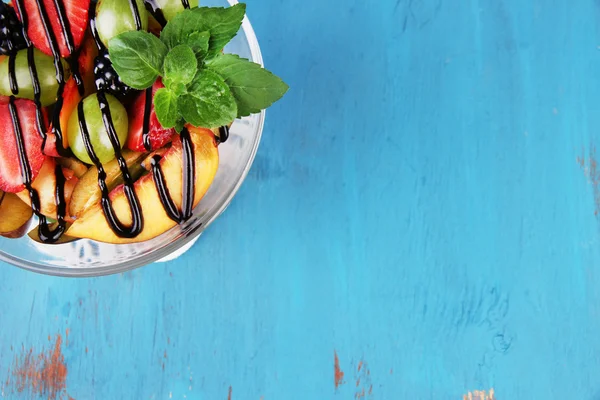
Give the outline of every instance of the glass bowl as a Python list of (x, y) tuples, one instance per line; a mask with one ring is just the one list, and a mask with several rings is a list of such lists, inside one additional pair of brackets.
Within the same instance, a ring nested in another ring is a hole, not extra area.
[[(70, 243), (57, 245), (44, 245), (33, 241), (27, 236), (17, 239), (0, 238), (0, 260), (31, 271), (58, 276), (99, 276), (127, 271), (160, 260), (186, 248), (225, 210), (238, 190), (246, 176), (254, 159), (261, 137), (265, 116), (264, 112), (236, 120), (231, 128), (229, 140), (219, 146), (220, 159), (218, 172), (211, 187), (194, 211), (193, 217), (182, 225), (176, 227), (156, 238), (142, 243), (126, 245), (107, 244), (85, 239)], [(258, 42), (249, 20), (246, 18), (239, 33), (225, 48), (226, 53), (234, 53), (262, 65), (262, 58)], [(202, 0), (202, 6), (220, 6), (224, 7), (236, 4), (238, 0)], [(34, 219), (31, 223), (33, 228), (38, 223)]]

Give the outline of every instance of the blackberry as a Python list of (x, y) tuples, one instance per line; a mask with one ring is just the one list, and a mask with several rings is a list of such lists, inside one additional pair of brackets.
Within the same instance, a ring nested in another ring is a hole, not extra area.
[(114, 95), (121, 100), (127, 99), (135, 90), (123, 83), (114, 69), (107, 50), (102, 50), (94, 61), (94, 68), (95, 84), (97, 89)]
[(22, 26), (16, 15), (15, 10), (11, 7), (0, 1), (0, 55), (8, 55), (27, 47), (23, 32)]

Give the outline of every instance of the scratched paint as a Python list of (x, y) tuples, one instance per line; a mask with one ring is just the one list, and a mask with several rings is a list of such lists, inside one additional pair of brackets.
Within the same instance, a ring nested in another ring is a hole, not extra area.
[(372, 399), (373, 393), (373, 385), (371, 377), (371, 374), (368, 363), (363, 360), (360, 360), (356, 368), (355, 375), (355, 385), (356, 387), (354, 397), (355, 400), (359, 400)]

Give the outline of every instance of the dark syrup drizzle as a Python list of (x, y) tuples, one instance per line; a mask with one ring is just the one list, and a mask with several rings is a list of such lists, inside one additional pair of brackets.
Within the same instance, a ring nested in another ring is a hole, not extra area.
[(31, 47), (31, 42), (29, 38), (28, 37), (27, 30), (26, 28), (28, 24), (28, 19), (26, 11), (23, 4), (22, 0), (16, 0), (15, 4), (17, 8), (19, 14), (21, 18), (22, 24), (22, 35), (26, 43), (27, 47)]
[(61, 167), (57, 166), (55, 170), (56, 184), (55, 200), (57, 205), (57, 215), (58, 225), (54, 230), (50, 230), (46, 217), (41, 212), (41, 206), (38, 192), (32, 186), (32, 177), (30, 165), (26, 153), (22, 131), (18, 114), (14, 103), (15, 97), (10, 95), (9, 104), (9, 109), (15, 134), (21, 169), (23, 183), (29, 194), (33, 211), (39, 219), (38, 233), (41, 241), (45, 243), (56, 243), (65, 231), (66, 223), (64, 219), (66, 212), (66, 203), (64, 199), (64, 189), (65, 179)]
[(142, 29), (142, 25), (141, 18), (136, 0), (129, 0), (130, 7), (133, 15), (136, 28), (136, 30), (140, 30)]
[(161, 26), (162, 27), (164, 27), (167, 23), (167, 21), (162, 11), (162, 10), (156, 1), (157, 0), (145, 0), (145, 7)]
[(151, 168), (155, 184), (162, 204), (168, 216), (180, 225), (192, 216), (195, 191), (195, 160), (193, 147), (189, 132), (185, 127), (180, 134), (181, 139), (183, 156), (182, 183), (183, 190), (182, 207), (181, 211), (178, 210), (169, 192), (160, 164), (161, 156), (157, 155), (153, 156), (151, 160)]
[(152, 102), (152, 92), (153, 88), (151, 87), (147, 88), (145, 92), (145, 102), (143, 124), (143, 128), (142, 132), (143, 144), (147, 151), (151, 151), (152, 147), (149, 135), (149, 129), (151, 112)]
[[(91, 142), (81, 100), (78, 106), (78, 114), (81, 133), (87, 153), (98, 170), (98, 183), (102, 193), (101, 202), (102, 208), (108, 223), (117, 236), (134, 239), (143, 229), (144, 222), (140, 204), (133, 185), (133, 181), (121, 152), (119, 141), (110, 112), (110, 108), (104, 93), (98, 91), (97, 98), (101, 111), (104, 125), (115, 152), (124, 181), (124, 191), (131, 209), (132, 223), (130, 227), (126, 227), (118, 220), (111, 203), (106, 182), (106, 172), (94, 151)], [(41, 213), (39, 195), (32, 185), (32, 175), (24, 144), (19, 118), (14, 102), (18, 89), (15, 68), (15, 54), (9, 57), (9, 78), (11, 89), (14, 95), (10, 97), (9, 108), (15, 132), (24, 185), (29, 193), (33, 210), (39, 219), (38, 233), (41, 240), (46, 243), (55, 243), (65, 231), (66, 202), (64, 198), (65, 177), (60, 166), (55, 169), (56, 180), (57, 228), (50, 230), (46, 217)], [(161, 202), (170, 218), (180, 224), (184, 222), (192, 216), (195, 191), (195, 161), (193, 145), (188, 129), (184, 128), (180, 135), (182, 146), (183, 158), (182, 181), (183, 187), (182, 210), (178, 210), (169, 192), (160, 164), (161, 157), (157, 155), (152, 158), (151, 167)], [(62, 107), (65, 82), (64, 69), (60, 59), (60, 50), (50, 23), (45, 6), (40, 0), (35, 0), (53, 56), (57, 82), (59, 83), (58, 98), (52, 117), (52, 130), (56, 137), (57, 150), (61, 156), (71, 156), (71, 152), (62, 146), (62, 132), (60, 126), (60, 111)], [(33, 47), (27, 35), (27, 16), (22, 0), (14, 0), (22, 18), (23, 35), (28, 45), (28, 64), (34, 90), (37, 124), (45, 146), (47, 136), (42, 112), (40, 85), (34, 58)], [(69, 23), (61, 0), (53, 0), (58, 14), (63, 36), (68, 49), (72, 56), (70, 63), (79, 94), (84, 94), (83, 82), (78, 68), (78, 52), (74, 51), (74, 46)], [(145, 101), (143, 132), (144, 147), (149, 151), (152, 149), (149, 136), (149, 126), (152, 97), (152, 88), (147, 88)], [(93, 0), (90, 7), (90, 29), (99, 50), (106, 49), (99, 38), (96, 26), (95, 4)], [(138, 31), (142, 28), (140, 15), (136, 0), (129, 0)], [(229, 134), (228, 126), (220, 127), (220, 143), (226, 141)], [(188, 0), (182, 0), (183, 7), (189, 8)]]
[(141, 208), (138, 198), (133, 186), (134, 182), (130, 174), (125, 160), (122, 155), (119, 140), (112, 119), (108, 102), (104, 93), (98, 92), (96, 95), (102, 115), (104, 125), (114, 150), (124, 181), (124, 191), (129, 204), (132, 216), (132, 223), (130, 227), (126, 227), (118, 220), (109, 197), (109, 192), (106, 182), (106, 173), (102, 164), (95, 153), (91, 142), (82, 102), (78, 103), (78, 112), (80, 131), (88, 155), (98, 170), (98, 184), (101, 190), (101, 205), (107, 221), (114, 233), (118, 236), (124, 238), (134, 238), (143, 230), (143, 220)]
[(9, 82), (11, 91), (13, 95), (17, 95), (19, 91), (18, 84), (17, 85), (15, 66), (16, 58), (16, 54), (14, 53), (9, 56), (8, 64), (9, 72)]
[(28, 63), (30, 75), (32, 82), (34, 90), (34, 102), (36, 106), (36, 120), (37, 128), (44, 140), (46, 129), (47, 129), (44, 122), (44, 118), (42, 112), (42, 108), (40, 100), (41, 93), (41, 89), (38, 77), (37, 70), (35, 63), (34, 54), (34, 50), (33, 46), (29, 46), (27, 50)]
[[(193, 146), (189, 132), (185, 127), (180, 134), (183, 156), (183, 171), (182, 182), (183, 188), (182, 211), (178, 210), (169, 192), (160, 164), (161, 156), (156, 155), (151, 158), (151, 170), (153, 174), (153, 178), (162, 204), (167, 214), (171, 219), (179, 224), (183, 223), (192, 216), (194, 196), (195, 194), (195, 160)], [(145, 90), (145, 102), (142, 134), (144, 147), (147, 151), (151, 151), (152, 147), (149, 136), (149, 128), (152, 106), (152, 87)]]
[[(104, 125), (114, 150), (124, 181), (124, 192), (128, 201), (132, 217), (132, 223), (130, 227), (126, 227), (118, 220), (109, 197), (109, 192), (106, 182), (106, 173), (92, 146), (83, 109), (83, 101), (78, 104), (78, 115), (81, 135), (88, 155), (98, 170), (98, 184), (101, 190), (101, 205), (108, 224), (117, 236), (125, 238), (134, 238), (142, 231), (144, 223), (140, 202), (134, 189), (134, 183), (121, 152), (121, 147), (110, 112), (110, 108), (104, 93), (100, 91), (96, 94)], [(94, 3), (92, 2), (90, 13), (90, 29), (98, 50), (102, 51), (106, 49), (99, 37), (96, 25), (96, 19)], [(140, 17), (135, 0), (130, 0), (131, 8), (139, 30), (141, 27)]]
[[(163, 12), (156, 0), (145, 0), (145, 4), (146, 8), (161, 26), (164, 27), (168, 22), (165, 17)], [(190, 9), (190, 5), (188, 0), (181, 0), (182, 6), (183, 4), (184, 9)]]
[[(52, 125), (52, 131), (56, 138), (56, 144), (57, 152), (62, 156), (67, 157), (72, 155), (69, 149), (63, 148), (63, 135), (60, 124), (60, 114), (63, 104), (63, 95), (65, 83), (64, 69), (61, 62), (59, 46), (51, 26), (45, 4), (40, 0), (35, 0), (36, 6), (41, 17), (41, 21), (53, 56), (53, 60), (55, 68), (56, 78), (59, 85), (57, 93), (57, 99), (51, 119)], [(33, 47), (27, 34), (28, 20), (23, 0), (16, 0), (15, 2), (22, 19), (23, 33), (29, 48), (28, 51), (28, 65), (34, 89), (34, 100), (37, 110), (36, 115), (38, 128), (45, 127), (39, 130), (43, 140), (43, 149), (47, 139), (46, 129), (43, 120), (41, 109), (39, 80), (36, 69), (33, 51)], [(74, 48), (73, 41), (68, 20), (65, 14), (64, 7), (61, 3), (57, 8), (57, 12), (67, 47), (70, 51)], [(78, 88), (79, 93), (83, 93), (84, 89), (82, 80), (78, 69), (77, 54), (73, 54), (73, 58), (76, 62), (71, 62), (72, 72)], [(55, 6), (61, 0), (54, 0)]]
[[(55, 195), (55, 200), (57, 208), (57, 226), (54, 230), (50, 229), (47, 219), (41, 212), (41, 206), (38, 192), (32, 187), (32, 177), (31, 170), (24, 145), (24, 141), (18, 113), (14, 104), (15, 96), (19, 90), (16, 75), (15, 66), (16, 54), (13, 53), (9, 58), (9, 80), (12, 93), (9, 102), (9, 109), (16, 137), (17, 147), (20, 163), (23, 182), (29, 193), (32, 208), (39, 220), (38, 234), (41, 241), (47, 243), (53, 243), (59, 240), (66, 228), (65, 216), (66, 212), (66, 202), (64, 196), (64, 188), (66, 180), (61, 167), (57, 165), (55, 169), (56, 188)], [(36, 0), (36, 5), (41, 17), (42, 23), (47, 36), (52, 53), (58, 83), (57, 100), (52, 117), (52, 130), (56, 137), (56, 145), (58, 153), (63, 156), (68, 156), (72, 153), (63, 147), (63, 137), (60, 125), (60, 113), (63, 103), (63, 94), (65, 82), (64, 71), (60, 58), (59, 47), (49, 22), (48, 14), (45, 6), (41, 0)], [(15, 3), (21, 17), (24, 37), (27, 45), (27, 62), (34, 92), (34, 101), (36, 108), (36, 124), (43, 141), (42, 150), (45, 146), (47, 136), (41, 104), (41, 89), (34, 56), (34, 49), (27, 34), (28, 20), (23, 0), (16, 0)], [(60, 0), (54, 0), (66, 45), (70, 53), (75, 52), (69, 22), (65, 15), (64, 6)], [(75, 61), (72, 65), (73, 75), (77, 85), (79, 93), (83, 95), (83, 83), (78, 69), (77, 54), (72, 54)]]
[(221, 126), (219, 129), (219, 136), (217, 139), (216, 137), (217, 143), (223, 143), (227, 141), (229, 137), (230, 133), (230, 129), (229, 126), (225, 125), (226, 126)]
[[(180, 134), (182, 144), (183, 158), (183, 188), (182, 211), (178, 210), (169, 192), (160, 164), (161, 156), (156, 155), (151, 158), (151, 168), (153, 175), (153, 179), (157, 188), (160, 199), (165, 211), (170, 218), (179, 224), (184, 222), (191, 217), (193, 210), (193, 204), (195, 192), (195, 163), (193, 147), (189, 132), (185, 127)], [(151, 113), (152, 99), (152, 86), (145, 91), (145, 103), (142, 135), (144, 147), (147, 151), (151, 151), (152, 147), (149, 136), (149, 126)], [(145, 0), (146, 6), (148, 10), (163, 28), (167, 23), (166, 19), (156, 0)], [(219, 128), (219, 137), (216, 139), (218, 143), (223, 143), (229, 138), (229, 126), (223, 126)], [(185, 9), (190, 9), (189, 0), (181, 0), (182, 4)]]
[(96, 3), (92, 0), (90, 3), (89, 15), (90, 21), (89, 20), (90, 31), (93, 38), (99, 51), (102, 51), (106, 49), (99, 37), (96, 24), (96, 15), (95, 11), (96, 7)]

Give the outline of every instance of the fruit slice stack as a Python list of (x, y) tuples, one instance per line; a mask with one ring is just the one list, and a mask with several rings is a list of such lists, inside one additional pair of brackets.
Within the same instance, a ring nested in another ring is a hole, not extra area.
[[(143, 241), (156, 237), (177, 224), (163, 208), (150, 164), (151, 156), (159, 163), (170, 195), (176, 207), (182, 207), (184, 192), (183, 184), (182, 143), (175, 129), (164, 129), (158, 121), (152, 104), (149, 118), (145, 120), (146, 105), (163, 86), (159, 79), (148, 91), (134, 90), (123, 83), (112, 67), (106, 48), (107, 41), (121, 32), (139, 29), (128, 0), (104, 0), (93, 4), (88, 0), (13, 0), (13, 6), (0, 2), (0, 143), (0, 234), (10, 237), (19, 237), (26, 233), (33, 213), (31, 205), (33, 198), (39, 199), (38, 216), (46, 217), (51, 221), (64, 219), (67, 224), (66, 234), (60, 242), (83, 237), (110, 243), (127, 243)], [(132, 238), (123, 238), (113, 232), (102, 209), (101, 192), (98, 183), (98, 170), (90, 156), (81, 132), (82, 124), (87, 128), (93, 149), (103, 166), (106, 184), (115, 215), (125, 225), (131, 224), (132, 217), (123, 182), (123, 175), (107, 132), (106, 120), (96, 94), (99, 89), (104, 93), (108, 103), (113, 124), (130, 174), (135, 181), (133, 188), (140, 204), (145, 223), (140, 233)], [(195, 181), (193, 199), (194, 206), (200, 201), (214, 178), (218, 165), (218, 152), (214, 129), (190, 127), (189, 131), (193, 149)], [(142, 29), (156, 30), (157, 22), (146, 10), (144, 0), (131, 0), (137, 5)], [(168, 21), (183, 8), (181, 0), (157, 0), (156, 4), (163, 8), (163, 17)], [(90, 9), (95, 15), (96, 39), (90, 28)], [(35, 230), (29, 234), (35, 240), (40, 240)], [(67, 204), (59, 204), (59, 191)], [(197, 1), (190, 1), (191, 6), (197, 6)], [(27, 171), (31, 182), (27, 185)], [(61, 216), (63, 206), (67, 212)]]

